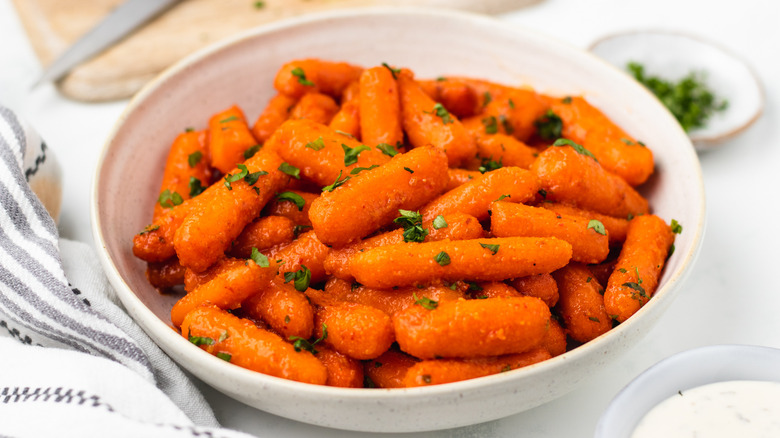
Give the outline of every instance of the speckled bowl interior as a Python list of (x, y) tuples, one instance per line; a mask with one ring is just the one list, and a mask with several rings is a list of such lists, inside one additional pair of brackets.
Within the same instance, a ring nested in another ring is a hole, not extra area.
[[(92, 226), (102, 263), (111, 282), (129, 313), (176, 362), (215, 388), (247, 404), (278, 415), (313, 424), (353, 430), (394, 432), (442, 429), (493, 420), (535, 407), (570, 391), (596, 369), (605, 367), (630, 350), (670, 305), (695, 257), (704, 231), (704, 192), (698, 160), (686, 135), (656, 99), (626, 75), (592, 55), (544, 36), (481, 16), (462, 13), (393, 8), (389, 9), (362, 9), (302, 17), (255, 29), (237, 38), (217, 44), (182, 60), (143, 89), (130, 103), (106, 143), (95, 176), (92, 203)], [(384, 62), (413, 69), (419, 78), (461, 74), (514, 85), (529, 85), (545, 93), (583, 95), (634, 136), (649, 145), (656, 157), (656, 175), (640, 189), (650, 198), (655, 213), (669, 221), (674, 218), (684, 225), (655, 297), (631, 319), (592, 342), (543, 363), (494, 376), (426, 388), (384, 390), (331, 388), (284, 380), (245, 370), (205, 353), (180, 336), (170, 325), (169, 312), (176, 297), (161, 295), (145, 281), (145, 264), (131, 255), (131, 238), (149, 223), (167, 151), (174, 137), (186, 127), (204, 127), (212, 113), (238, 103), (253, 121), (273, 94), (272, 81), (276, 71), (286, 60), (315, 56), (370, 66)]]

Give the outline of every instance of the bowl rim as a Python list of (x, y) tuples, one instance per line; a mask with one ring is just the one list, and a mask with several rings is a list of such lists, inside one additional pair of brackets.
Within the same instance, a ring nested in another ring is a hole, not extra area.
[[(642, 35), (657, 35), (684, 38), (713, 48), (745, 67), (756, 86), (759, 96), (759, 102), (752, 115), (741, 125), (716, 135), (706, 135), (693, 133), (689, 135), (695, 149), (701, 151), (709, 150), (723, 142), (736, 136), (751, 127), (763, 114), (766, 104), (766, 91), (764, 85), (752, 64), (746, 59), (724, 45), (697, 34), (690, 33), (685, 31), (650, 27), (642, 29), (636, 29), (614, 32), (599, 37), (588, 45), (587, 49), (591, 54), (601, 44), (614, 39)], [(629, 72), (622, 71), (630, 76)]]
[[(612, 339), (632, 330), (639, 318), (631, 318), (599, 337), (574, 349), (540, 363), (503, 373), (463, 381), (425, 387), (384, 389), (372, 388), (340, 388), (302, 383), (259, 373), (230, 364), (207, 353), (189, 342), (149, 310), (120, 275), (109, 254), (99, 214), (99, 179), (105, 159), (117, 134), (131, 112), (138, 108), (159, 86), (182, 72), (194, 63), (241, 42), (284, 29), (297, 27), (308, 23), (362, 16), (371, 16), (388, 14), (422, 16), (452, 19), (501, 28), (515, 37), (554, 46), (569, 52), (574, 51), (607, 68), (618, 71), (616, 67), (588, 51), (564, 42), (552, 36), (522, 26), (511, 26), (495, 18), (468, 12), (420, 7), (363, 7), (313, 13), (261, 25), (210, 45), (189, 55), (166, 69), (134, 95), (112, 128), (104, 144), (93, 177), (90, 211), (91, 227), (101, 263), (107, 276), (127, 311), (160, 348), (175, 359), (180, 356), (194, 356), (207, 373), (216, 373), (257, 385), (276, 385), (305, 394), (335, 396), (342, 399), (390, 400), (400, 397), (406, 399), (421, 398), (468, 391), (472, 389), (499, 386), (509, 381), (540, 374), (588, 356), (592, 350), (599, 350), (604, 339)], [(693, 177), (699, 209), (696, 213), (698, 223), (685, 226), (687, 230), (696, 230), (691, 245), (680, 264), (679, 268), (635, 315), (641, 315), (675, 296), (668, 294), (690, 275), (692, 265), (701, 249), (706, 219), (706, 203), (701, 167), (692, 144), (689, 149), (679, 153), (689, 154), (692, 164)], [(653, 94), (641, 86), (649, 95)], [(177, 359), (177, 366), (183, 366)]]
[[(659, 361), (643, 371), (626, 385), (610, 402), (597, 423), (594, 438), (612, 438), (623, 429), (614, 426), (631, 417), (626, 411), (632, 407), (642, 409), (645, 413), (679, 390), (682, 391), (713, 383), (738, 380), (774, 381), (780, 382), (780, 369), (774, 373), (775, 377), (770, 379), (764, 376), (749, 378), (735, 378), (730, 376), (743, 373), (735, 371), (735, 366), (754, 364), (758, 361), (780, 363), (780, 349), (759, 345), (733, 344), (717, 344), (693, 348), (676, 353)], [(648, 395), (646, 388), (659, 386), (663, 388), (673, 388), (671, 393), (660, 396), (656, 394)], [(681, 379), (682, 374), (693, 365), (698, 367), (697, 377)], [(633, 418), (631, 430), (638, 424), (642, 417)]]

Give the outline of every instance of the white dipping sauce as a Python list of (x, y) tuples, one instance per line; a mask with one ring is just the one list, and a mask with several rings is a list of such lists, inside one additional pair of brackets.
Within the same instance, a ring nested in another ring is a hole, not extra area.
[(675, 438), (679, 437), (692, 438), (733, 437), (746, 438), (762, 437), (773, 438), (780, 437), (780, 382), (756, 381), (725, 381), (706, 385), (686, 390), (663, 401), (648, 412), (639, 423), (630, 438)]

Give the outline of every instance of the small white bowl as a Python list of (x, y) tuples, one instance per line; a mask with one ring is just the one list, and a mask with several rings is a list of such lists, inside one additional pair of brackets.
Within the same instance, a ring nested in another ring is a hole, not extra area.
[(595, 438), (624, 438), (629, 437), (640, 421), (650, 410), (661, 402), (678, 393), (707, 384), (727, 381), (744, 380), (780, 382), (780, 350), (768, 347), (739, 345), (714, 345), (681, 352), (663, 360), (649, 368), (628, 384), (612, 401), (601, 417), (596, 427)]
[[(310, 15), (262, 27), (194, 54), (172, 67), (135, 96), (109, 136), (95, 174), (91, 213), (93, 233), (104, 269), (128, 312), (168, 355), (200, 379), (236, 399), (270, 413), (313, 424), (360, 431), (405, 432), (450, 428), (493, 420), (535, 407), (569, 392), (597, 370), (609, 365), (638, 343), (671, 304), (698, 253), (704, 229), (704, 191), (699, 163), (690, 141), (674, 119), (645, 88), (594, 55), (537, 34), (480, 15), (417, 9), (377, 8)], [(540, 91), (559, 95), (582, 94), (632, 135), (645, 142), (655, 155), (657, 174), (641, 188), (657, 214), (667, 221), (676, 218), (684, 227), (653, 299), (629, 320), (595, 340), (555, 358), (529, 367), (478, 379), (422, 388), (394, 389), (348, 389), (303, 384), (246, 370), (209, 355), (183, 338), (170, 324), (170, 309), (178, 297), (160, 294), (145, 280), (145, 264), (131, 254), (131, 238), (149, 223), (169, 147), (176, 135), (188, 126), (203, 127), (212, 113), (238, 103), (253, 121), (274, 94), (272, 83), (279, 66), (293, 58), (317, 57), (371, 66), (383, 63), (411, 68), (421, 78), (443, 75), (466, 75), (514, 85), (529, 85)]]
[(728, 101), (728, 107), (723, 111), (715, 112), (702, 128), (693, 129), (688, 133), (696, 148), (702, 150), (710, 148), (743, 131), (760, 117), (764, 106), (764, 90), (757, 76), (746, 62), (726, 49), (697, 37), (674, 32), (645, 30), (622, 33), (605, 37), (592, 44), (590, 49), (593, 53), (621, 69), (626, 70), (628, 62), (637, 62), (644, 65), (646, 75), (677, 81), (693, 72), (704, 74), (703, 79), (716, 98)]

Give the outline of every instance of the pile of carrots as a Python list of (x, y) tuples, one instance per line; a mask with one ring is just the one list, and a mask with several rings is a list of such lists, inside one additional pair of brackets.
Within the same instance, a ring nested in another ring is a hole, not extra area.
[(637, 312), (652, 297), (680, 226), (650, 214), (648, 203), (636, 190), (655, 170), (651, 149), (619, 128), (582, 97), (556, 97), (476, 79), (453, 77), (419, 81), (410, 71), (385, 64), (367, 69), (346, 63), (305, 58), (282, 66), (273, 82), (277, 93), (252, 125), (236, 105), (212, 116), (206, 129), (182, 132), (171, 146), (151, 224), (133, 238), (133, 253), (148, 263), (148, 281), (162, 291), (187, 291), (171, 310), (171, 320), (183, 336), (206, 351), (239, 366), (286, 379), (331, 386), (392, 388), (441, 384), (508, 371), (546, 360), (602, 335)]

